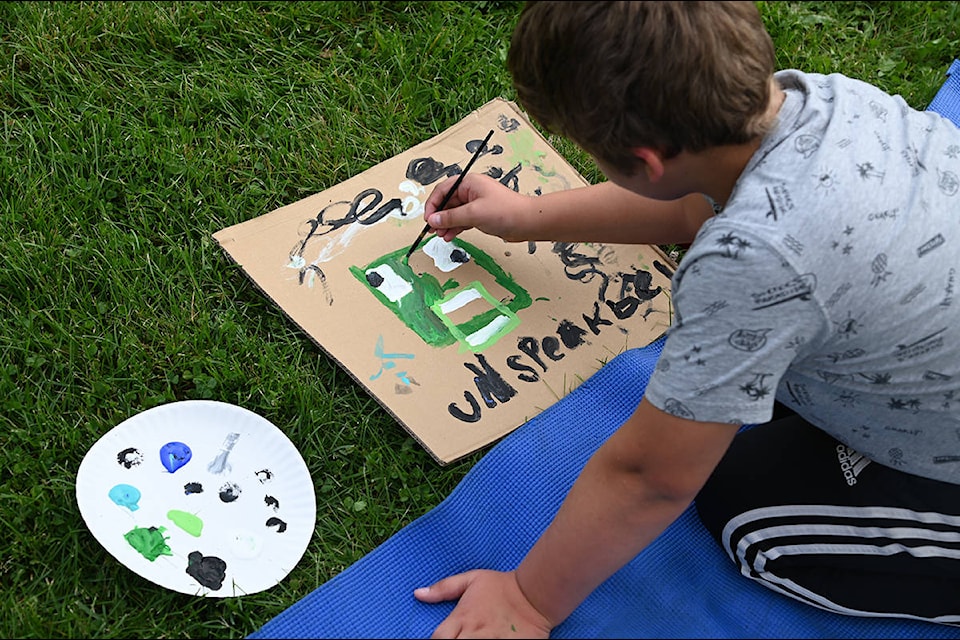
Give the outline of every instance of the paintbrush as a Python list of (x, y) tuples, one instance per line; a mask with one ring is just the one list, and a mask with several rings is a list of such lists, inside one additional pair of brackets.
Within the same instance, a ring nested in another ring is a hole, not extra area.
[[(443, 210), (452, 196), (457, 190), (465, 176), (473, 164), (481, 154), (487, 143), (495, 132), (491, 129), (485, 138), (476, 150), (473, 156), (460, 174), (450, 190), (446, 194), (436, 211)], [(431, 228), (428, 222), (425, 226), (406, 254), (405, 259), (407, 261)]]

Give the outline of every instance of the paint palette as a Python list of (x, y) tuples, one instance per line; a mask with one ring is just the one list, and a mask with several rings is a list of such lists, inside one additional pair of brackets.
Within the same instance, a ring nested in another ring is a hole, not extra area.
[(246, 409), (226, 403), (198, 400), (163, 404), (128, 418), (101, 437), (81, 460), (75, 489), (80, 512), (94, 536), (114, 558), (155, 584), (183, 593), (211, 597), (232, 597), (256, 593), (279, 583), (301, 559), (315, 529), (316, 503), (313, 482), (304, 461), (290, 440), (268, 420)]

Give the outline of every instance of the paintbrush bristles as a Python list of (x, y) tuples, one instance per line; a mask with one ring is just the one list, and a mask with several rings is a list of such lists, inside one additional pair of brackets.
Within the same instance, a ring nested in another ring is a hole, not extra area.
[[(481, 154), (495, 131), (491, 129), (476, 150), (467, 165), (459, 175), (457, 179), (449, 191), (447, 192), (436, 211), (444, 210), (451, 197), (458, 189), (464, 177), (474, 163)], [(408, 251), (405, 257), (407, 261), (431, 228), (428, 222)]]

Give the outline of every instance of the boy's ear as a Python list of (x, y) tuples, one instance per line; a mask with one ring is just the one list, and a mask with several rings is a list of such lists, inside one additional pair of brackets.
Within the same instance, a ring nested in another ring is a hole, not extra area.
[(653, 183), (658, 181), (662, 178), (664, 171), (663, 158), (661, 153), (655, 149), (650, 147), (637, 147), (632, 149), (634, 156), (642, 162), (646, 174), (649, 181)]

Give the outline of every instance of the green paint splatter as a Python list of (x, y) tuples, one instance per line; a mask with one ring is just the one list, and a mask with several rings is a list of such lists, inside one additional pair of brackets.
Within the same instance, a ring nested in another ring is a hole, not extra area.
[(171, 510), (167, 512), (167, 518), (187, 533), (198, 538), (201, 534), (203, 526), (203, 521), (197, 516), (191, 513), (179, 510)]
[[(461, 290), (453, 293), (431, 305), (431, 309), (444, 323), (448, 329), (461, 344), (460, 352), (468, 350), (475, 352), (480, 352), (498, 341), (502, 336), (511, 331), (520, 324), (520, 320), (514, 312), (491, 296), (480, 282), (476, 281), (469, 284)], [(453, 322), (441, 309), (442, 305), (452, 299), (465, 290), (474, 290), (491, 306), (487, 310), (474, 316), (467, 321), (458, 325)], [(471, 337), (474, 333), (482, 331), (494, 322), (500, 322), (499, 326), (494, 330), (482, 341), (472, 340), (476, 343), (471, 345)]]
[(153, 562), (161, 555), (173, 556), (172, 551), (165, 541), (170, 537), (163, 535), (165, 527), (152, 527), (146, 528), (136, 527), (123, 536), (131, 546), (147, 559)]

